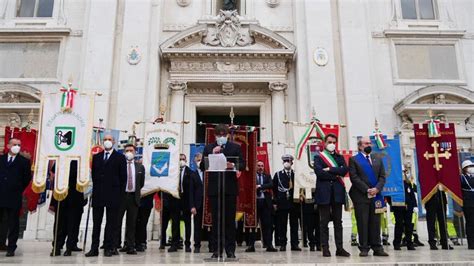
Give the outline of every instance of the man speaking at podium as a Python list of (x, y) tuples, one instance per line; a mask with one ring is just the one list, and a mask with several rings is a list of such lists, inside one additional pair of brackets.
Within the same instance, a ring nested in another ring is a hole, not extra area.
[[(221, 182), (221, 188), (219, 188), (219, 178), (222, 174), (215, 172), (208, 172), (208, 191), (207, 193), (211, 207), (212, 219), (212, 239), (214, 252), (211, 258), (217, 259), (222, 256), (224, 246), (228, 258), (235, 259), (236, 238), (235, 227), (236, 202), (239, 191), (237, 178), (240, 176), (240, 170), (245, 169), (245, 164), (239, 144), (228, 141), (229, 133), (229, 129), (227, 125), (220, 124), (215, 127), (215, 142), (206, 146), (203, 152), (203, 157), (208, 158), (209, 154), (218, 154), (223, 153), (227, 159), (227, 170), (224, 176), (226, 182)], [(219, 195), (223, 198), (220, 205), (221, 209), (221, 222), (218, 218), (219, 208)], [(206, 171), (206, 163), (200, 165), (202, 171)], [(219, 235), (218, 227), (221, 231)]]

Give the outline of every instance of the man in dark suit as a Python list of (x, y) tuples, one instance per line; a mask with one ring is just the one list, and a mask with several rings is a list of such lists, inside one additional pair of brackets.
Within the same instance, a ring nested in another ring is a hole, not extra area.
[(185, 154), (180, 154), (180, 181), (179, 185), (180, 201), (180, 218), (184, 221), (185, 225), (185, 242), (184, 240), (185, 248), (185, 252), (191, 252), (191, 210), (192, 206), (191, 205), (192, 199), (194, 195), (192, 189), (192, 184), (194, 177), (195, 173), (191, 168), (186, 165), (187, 159)]
[[(256, 182), (257, 200), (257, 220), (260, 221), (260, 227), (262, 234), (262, 243), (267, 246), (266, 251), (271, 252), (275, 252), (278, 250), (273, 247), (273, 245), (271, 230), (271, 212), (273, 207), (272, 200), (271, 192), (270, 192), (273, 188), (273, 183), (270, 175), (265, 174), (264, 170), (265, 170), (263, 161), (258, 161), (257, 164)], [(248, 248), (244, 251), (249, 252), (255, 252), (254, 244), (256, 239), (256, 231), (250, 232)]]
[(203, 209), (204, 193), (204, 175), (203, 171), (199, 168), (202, 161), (202, 153), (197, 153), (194, 159), (198, 168), (196, 170), (192, 180), (191, 187), (191, 191), (190, 191), (193, 195), (190, 202), (191, 208), (191, 212), (193, 216), (194, 234), (194, 253), (200, 253), (201, 244), (202, 228)]
[(123, 247), (119, 252), (125, 252), (130, 255), (134, 255), (137, 254), (135, 248), (135, 239), (136, 225), (138, 210), (140, 204), (141, 190), (144, 185), (145, 173), (144, 166), (140, 163), (134, 161), (136, 152), (136, 147), (132, 144), (127, 144), (124, 148), (125, 155), (127, 162), (127, 179), (124, 194), (123, 193), (118, 219), (118, 232), (117, 236), (116, 247), (120, 246), (122, 223), (125, 212), (127, 213), (126, 218), (126, 225), (125, 242)]
[(336, 256), (348, 257), (350, 255), (343, 247), (342, 205), (345, 203), (345, 187), (343, 178), (346, 174), (348, 170), (343, 156), (336, 152), (337, 136), (333, 134), (327, 134), (324, 139), (325, 145), (325, 149), (315, 156), (314, 161), (314, 169), (317, 177), (316, 188), (316, 196), (315, 201), (319, 208), (320, 220), (320, 231), (322, 251), (324, 257), (330, 257), (331, 255), (328, 242), (329, 238), (329, 231), (328, 224), (332, 219), (334, 227), (334, 233), (336, 245)]
[[(77, 247), (80, 224), (84, 207), (87, 203), (83, 193), (76, 190), (78, 162), (75, 160), (70, 162), (69, 175), (69, 180), (68, 195), (60, 204), (58, 209), (58, 202), (52, 197), (50, 205), (55, 209), (55, 219), (53, 228), (56, 228), (56, 224), (58, 224), (57, 228), (56, 249), (51, 252), (51, 256), (59, 256), (62, 248), (66, 243), (66, 251), (64, 252), (64, 256), (71, 256), (73, 251), (81, 251), (83, 250)], [(54, 176), (56, 172), (56, 168), (53, 164), (50, 177), (54, 183)], [(52, 245), (55, 246), (53, 241)]]
[(106, 214), (106, 222), (104, 238), (104, 256), (109, 257), (113, 255), (119, 255), (115, 243), (115, 235), (118, 231), (118, 219), (119, 211), (127, 181), (127, 164), (125, 156), (117, 152), (113, 147), (114, 143), (114, 137), (108, 134), (104, 136), (104, 151), (93, 156), (92, 165), (92, 175), (93, 187), (92, 196), (93, 218), (93, 226), (91, 250), (86, 255), (86, 257), (98, 256), (101, 226), (105, 208)]
[(138, 211), (136, 226), (135, 243), (135, 247), (137, 252), (144, 252), (147, 248), (147, 228), (148, 222), (153, 206), (154, 193), (149, 195), (142, 197), (140, 201), (140, 205)]
[[(212, 257), (216, 259), (222, 255), (223, 251), (224, 241), (227, 258), (235, 259), (236, 235), (235, 224), (236, 202), (239, 191), (238, 182), (238, 178), (240, 175), (240, 171), (234, 171), (246, 169), (242, 154), (240, 145), (228, 141), (229, 133), (229, 128), (225, 125), (217, 125), (215, 129), (215, 134), (216, 142), (208, 145), (204, 148), (203, 157), (208, 158), (209, 154), (218, 154), (223, 153), (227, 158), (227, 169), (230, 170), (225, 173), (225, 179), (224, 186), (219, 189), (219, 178), (223, 178), (221, 174), (209, 172), (208, 177), (208, 194), (211, 206), (212, 218), (212, 233), (213, 241), (220, 250), (216, 249)], [(218, 228), (225, 228), (225, 232), (218, 232)], [(205, 171), (205, 164), (201, 164), (201, 170)], [(221, 219), (219, 222), (218, 215), (221, 212)], [(219, 234), (222, 239), (217, 239)], [(221, 210), (218, 209), (220, 204)]]
[(0, 156), (0, 217), (5, 216), (7, 217), (8, 231), (8, 243), (6, 256), (11, 257), (15, 255), (16, 245), (19, 235), (19, 214), (22, 204), (22, 196), (23, 192), (31, 180), (31, 165), (29, 160), (19, 154), (21, 147), (21, 140), (12, 137), (9, 141), (7, 147), (10, 151), (6, 154)]
[(313, 200), (309, 201), (304, 199), (300, 204), (302, 204), (303, 228), (303, 243), (304, 247), (307, 247), (309, 243), (310, 251), (321, 251), (320, 230), (320, 222), (319, 211), (314, 201), (315, 193), (311, 193), (313, 194)]
[(288, 154), (282, 156), (282, 158), (284, 169), (275, 173), (273, 180), (274, 207), (276, 210), (278, 233), (278, 243), (280, 246), (280, 251), (286, 251), (287, 239), (288, 216), (290, 221), (291, 251), (301, 251), (299, 244), (298, 233), (300, 214), (300, 203), (294, 202), (293, 198), (294, 190), (293, 186), (294, 182), (294, 172), (292, 168), (294, 157)]
[(159, 249), (165, 249), (167, 238), (166, 233), (170, 219), (172, 223), (171, 226), (171, 234), (172, 232), (171, 241), (171, 246), (168, 250), (168, 252), (175, 252), (179, 249), (180, 235), (180, 200), (174, 197), (170, 194), (163, 191), (161, 194), (162, 207), (161, 218), (161, 238), (160, 245)]
[(433, 195), (425, 204), (426, 214), (426, 221), (428, 232), (428, 242), (430, 246), (430, 250), (438, 250), (438, 247), (436, 245), (436, 221), (438, 224), (440, 242), (443, 250), (451, 250), (454, 248), (448, 244), (448, 236), (446, 219), (447, 201), (446, 193), (443, 190), (442, 186), (438, 186), (435, 193)]
[(381, 194), (385, 183), (385, 171), (382, 159), (378, 156), (371, 154), (372, 146), (370, 138), (365, 137), (358, 140), (358, 154), (350, 158), (349, 163), (349, 169), (352, 186), (350, 190), (350, 195), (354, 205), (355, 213), (357, 224), (359, 240), (360, 257), (368, 256), (368, 252), (371, 248), (374, 251), (373, 256), (388, 256), (381, 244), (380, 219), (379, 213), (383, 212), (384, 200)]

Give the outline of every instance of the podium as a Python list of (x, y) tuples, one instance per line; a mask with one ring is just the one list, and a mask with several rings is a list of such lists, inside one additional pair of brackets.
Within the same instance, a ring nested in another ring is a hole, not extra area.
[[(209, 158), (205, 156), (204, 160), (207, 177), (207, 195), (210, 199), (212, 218), (212, 237), (215, 250), (214, 254), (218, 254), (218, 258), (207, 258), (203, 261), (213, 262), (236, 261), (239, 259), (233, 258), (224, 258), (223, 253), (226, 243), (226, 230), (227, 232), (226, 222), (228, 227), (232, 224), (235, 232), (235, 210), (231, 216), (230, 214), (225, 212), (233, 209), (236, 210), (236, 203), (238, 192), (238, 182), (236, 177), (239, 167), (239, 157), (226, 157), (227, 162), (231, 162), (234, 164), (232, 168), (228, 168), (224, 170), (213, 170), (209, 169)], [(215, 229), (217, 232), (217, 239), (215, 239)], [(213, 211), (217, 208), (217, 212)], [(214, 206), (215, 203), (218, 206)]]

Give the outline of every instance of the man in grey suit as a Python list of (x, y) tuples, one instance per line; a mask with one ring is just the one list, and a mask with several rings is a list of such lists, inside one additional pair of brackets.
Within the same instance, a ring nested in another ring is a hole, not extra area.
[(373, 256), (388, 256), (381, 245), (380, 230), (380, 217), (379, 213), (383, 212), (384, 206), (384, 201), (381, 192), (385, 183), (385, 171), (382, 159), (378, 155), (371, 154), (372, 146), (370, 138), (365, 137), (358, 140), (358, 154), (350, 158), (349, 163), (350, 178), (352, 183), (352, 186), (349, 193), (354, 205), (359, 237), (359, 242), (360, 256), (364, 257), (368, 256), (369, 249), (373, 249)]
[(144, 184), (145, 174), (145, 170), (143, 165), (137, 162), (134, 162), (136, 151), (136, 147), (132, 144), (126, 144), (124, 150), (127, 161), (127, 180), (125, 188), (125, 194), (123, 194), (119, 215), (117, 240), (116, 246), (120, 245), (122, 223), (125, 212), (127, 213), (126, 218), (126, 227), (125, 242), (123, 247), (119, 252), (125, 252), (128, 254), (133, 255), (137, 254), (135, 247), (135, 240), (136, 224), (139, 206), (140, 206), (140, 192)]

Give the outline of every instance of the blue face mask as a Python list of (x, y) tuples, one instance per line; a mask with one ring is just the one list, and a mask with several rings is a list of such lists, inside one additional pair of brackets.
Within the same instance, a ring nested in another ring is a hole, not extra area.
[(220, 137), (216, 138), (216, 141), (219, 146), (225, 145), (227, 142), (227, 137), (225, 136)]

